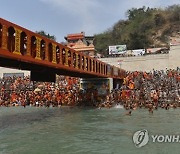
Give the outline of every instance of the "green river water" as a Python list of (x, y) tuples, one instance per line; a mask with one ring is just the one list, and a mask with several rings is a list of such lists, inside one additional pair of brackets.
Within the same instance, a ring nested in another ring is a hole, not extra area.
[(2, 107), (0, 109), (0, 154), (142, 154), (180, 154), (180, 143), (153, 143), (151, 139), (146, 145), (138, 149), (134, 144), (132, 139), (135, 132), (139, 130), (146, 129), (148, 130), (149, 134), (167, 134), (169, 135), (180, 134), (180, 109), (171, 109), (167, 111), (163, 109), (158, 109), (158, 111), (154, 111), (154, 114), (149, 114), (148, 110), (140, 109), (132, 112), (132, 116), (125, 115), (126, 111), (120, 108), (103, 109), (81, 108), (71, 108), (67, 107), (59, 108), (44, 108), (28, 107), (24, 108), (20, 107), (12, 107), (8, 108)]

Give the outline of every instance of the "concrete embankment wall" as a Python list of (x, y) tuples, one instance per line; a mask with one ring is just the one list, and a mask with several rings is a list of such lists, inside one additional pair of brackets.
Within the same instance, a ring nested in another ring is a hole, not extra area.
[(178, 67), (180, 67), (180, 45), (178, 46), (172, 46), (169, 52), (169, 54), (159, 54), (142, 56), (130, 57), (125, 57), (107, 58), (100, 58), (101, 61), (108, 63), (115, 66), (120, 67), (128, 71), (137, 71), (135, 70), (142, 71), (152, 71), (153, 69), (160, 70), (165, 70), (166, 68), (171, 69), (175, 69)]

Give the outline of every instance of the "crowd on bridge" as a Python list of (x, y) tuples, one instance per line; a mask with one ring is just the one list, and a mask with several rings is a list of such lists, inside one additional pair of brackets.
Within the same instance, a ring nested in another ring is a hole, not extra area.
[(98, 89), (88, 89), (85, 91), (80, 90), (80, 79), (62, 76), (57, 76), (57, 83), (43, 82), (39, 82), (31, 81), (29, 76), (23, 77), (8, 77), (0, 78), (0, 106), (24, 106), (28, 105), (38, 107), (44, 106), (47, 107), (51, 106), (55, 107), (66, 106), (70, 106), (89, 105), (101, 108), (104, 107), (108, 108), (112, 107), (116, 105), (122, 105), (126, 109), (130, 111), (134, 110), (138, 108), (148, 108), (149, 112), (154, 112), (152, 111), (159, 108), (166, 108), (164, 109), (175, 108), (180, 107), (180, 70), (178, 67), (177, 70), (173, 70), (159, 71), (154, 70), (151, 72), (141, 72), (137, 71), (133, 72), (127, 72), (126, 77), (121, 88), (112, 90), (112, 92), (107, 94), (104, 98), (102, 97), (98, 97)]
[(178, 67), (177, 70), (171, 70), (162, 71), (164, 70), (158, 71), (154, 70), (151, 72), (137, 72), (139, 71), (131, 72), (127, 72), (127, 75), (121, 88), (119, 89), (114, 89), (110, 94), (106, 96), (106, 101), (102, 104), (99, 105), (99, 107), (107, 107), (112, 106), (113, 103), (119, 104), (124, 106), (124, 108), (130, 111), (135, 110), (138, 108), (148, 108), (149, 112), (153, 113), (152, 112), (160, 107), (165, 109), (174, 108), (180, 107), (180, 70)]

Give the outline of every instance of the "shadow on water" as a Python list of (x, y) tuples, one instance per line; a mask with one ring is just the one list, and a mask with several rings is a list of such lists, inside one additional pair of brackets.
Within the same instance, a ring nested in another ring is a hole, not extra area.
[(24, 108), (20, 107), (13, 107), (11, 108), (3, 107), (1, 108), (0, 109), (0, 131), (1, 131), (9, 127), (19, 126), (20, 125), (27, 124), (31, 125), (32, 123), (45, 121), (50, 118), (55, 117), (62, 117), (70, 113), (78, 112), (82, 110), (85, 112), (89, 110), (95, 109), (91, 107), (70, 107), (52, 108), (53, 107), (48, 108), (42, 107), (43, 108), (29, 107)]
[[(0, 123), (0, 130), (2, 130), (9, 127), (13, 127), (19, 125), (24, 124), (26, 123), (30, 125), (35, 122), (38, 122), (45, 121), (45, 120), (58, 114), (59, 115), (63, 114), (65, 112), (69, 112), (67, 111), (71, 109), (62, 109), (64, 110), (59, 109), (43, 108), (35, 108), (27, 107), (25, 108), (19, 107), (19, 109), (13, 108), (1, 108)], [(11, 110), (12, 111), (8, 114), (7, 110)], [(7, 113), (3, 115), (2, 111)]]

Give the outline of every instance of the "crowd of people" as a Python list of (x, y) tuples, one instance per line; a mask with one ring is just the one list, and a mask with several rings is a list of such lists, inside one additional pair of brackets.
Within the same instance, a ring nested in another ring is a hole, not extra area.
[(159, 107), (167, 109), (180, 107), (180, 70), (179, 68), (176, 70), (156, 71), (154, 70), (148, 73), (146, 72), (141, 72), (137, 71), (133, 72), (128, 72), (121, 87), (117, 89), (113, 89), (112, 92), (107, 93), (107, 95), (103, 97), (98, 97), (98, 89), (86, 89), (86, 91), (82, 91), (80, 87), (80, 79), (62, 76), (58, 76), (56, 83), (44, 82), (39, 82), (31, 81), (29, 76), (23, 78), (21, 77), (8, 77), (0, 78), (0, 106), (4, 106), (8, 107), (13, 106), (27, 106), (25, 105), (40, 107), (44, 106), (47, 107), (51, 106), (55, 107), (66, 106), (72, 106), (89, 105), (101, 108), (103, 107), (110, 108), (116, 105), (121, 105), (127, 110), (129, 110), (130, 115), (132, 110), (136, 110), (138, 108), (147, 108), (152, 114), (153, 110), (160, 108)]
[(74, 105), (79, 101), (83, 98), (82, 97), (81, 93), (79, 93), (80, 84), (79, 83), (79, 79), (77, 78), (72, 78), (63, 76), (59, 76), (56, 83), (44, 82), (40, 82), (30, 81), (30, 77), (28, 76), (23, 78), (21, 77), (5, 77), (1, 79), (0, 80), (0, 106), (7, 106), (5, 107), (14, 106), (23, 106), (25, 107), (27, 105), (39, 107), (42, 106), (50, 107), (48, 106), (55, 106), (70, 105), (70, 106)]
[(124, 108), (130, 111), (130, 114), (132, 110), (136, 110), (138, 108), (148, 108), (149, 112), (153, 113), (153, 110), (158, 109), (158, 107), (165, 108), (163, 109), (175, 108), (180, 107), (180, 70), (178, 67), (177, 70), (156, 71), (154, 69), (153, 71), (148, 73), (146, 72), (137, 72), (139, 71), (131, 72), (127, 72), (127, 75), (121, 88), (119, 89), (114, 89), (110, 94), (106, 96), (106, 101), (102, 104), (99, 105), (99, 107), (107, 107), (112, 106), (113, 102), (124, 106)]

